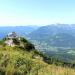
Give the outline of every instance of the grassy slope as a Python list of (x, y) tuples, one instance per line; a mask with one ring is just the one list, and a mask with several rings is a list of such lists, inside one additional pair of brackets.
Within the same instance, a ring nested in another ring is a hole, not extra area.
[(29, 52), (25, 50), (23, 50), (17, 47), (12, 47), (14, 48), (6, 46), (5, 47), (1, 46), (0, 47), (0, 75), (75, 75), (75, 70), (74, 69), (59, 67), (61, 66), (49, 65), (46, 63), (42, 61), (41, 57), (34, 59), (31, 57), (35, 54), (34, 51)]

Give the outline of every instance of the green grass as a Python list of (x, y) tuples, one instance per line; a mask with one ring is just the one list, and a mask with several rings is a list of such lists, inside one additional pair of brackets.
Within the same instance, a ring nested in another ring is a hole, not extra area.
[(32, 58), (32, 56), (36, 53), (33, 51), (29, 52), (25, 50), (23, 50), (17, 47), (11, 47), (7, 46), (3, 47), (4, 46), (0, 47), (0, 75), (75, 75), (75, 70), (74, 69), (66, 68), (61, 67), (53, 65), (49, 65), (43, 61), (41, 60), (43, 59), (39, 59), (42, 57), (40, 57), (36, 59)]
[(2, 40), (0, 43), (1, 43), (0, 46), (0, 75), (75, 75), (75, 70), (70, 68), (65, 67), (57, 66), (53, 64), (52, 65), (48, 64), (44, 61), (43, 62), (43, 57), (46, 57), (42, 54), (41, 54), (35, 50), (34, 46), (30, 43), (23, 39), (23, 42), (22, 40), (20, 41), (19, 42), (24, 45), (21, 46), (19, 45), (14, 46), (16, 47), (12, 47), (5, 45), (4, 44)]

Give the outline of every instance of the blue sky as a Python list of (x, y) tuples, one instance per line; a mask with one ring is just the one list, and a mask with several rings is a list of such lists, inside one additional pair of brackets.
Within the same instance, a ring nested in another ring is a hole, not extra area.
[(13, 25), (11, 26), (16, 25), (46, 25), (56, 23), (63, 23), (74, 24), (75, 22), (75, 0), (0, 0), (0, 25)]

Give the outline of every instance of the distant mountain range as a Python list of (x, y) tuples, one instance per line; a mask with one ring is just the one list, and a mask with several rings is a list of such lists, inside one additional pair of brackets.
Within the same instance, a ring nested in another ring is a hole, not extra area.
[(8, 33), (13, 32), (13, 31), (20, 35), (25, 37), (25, 36), (33, 31), (38, 28), (38, 26), (34, 27), (36, 26), (8, 26), (4, 27), (0, 27), (0, 38), (1, 38), (5, 37)]
[(50, 25), (41, 27), (38, 29), (29, 34), (29, 37), (34, 40), (37, 40), (42, 42), (46, 42), (48, 45), (58, 47), (75, 47), (75, 25), (68, 25), (64, 24), (62, 25)]

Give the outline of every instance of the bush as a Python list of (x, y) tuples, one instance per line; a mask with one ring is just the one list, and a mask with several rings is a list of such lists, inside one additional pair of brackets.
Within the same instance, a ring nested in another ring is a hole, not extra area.
[(14, 44), (19, 45), (20, 43), (20, 41), (16, 38), (14, 38), (13, 41)]
[(24, 43), (27, 43), (28, 42), (25, 38), (21, 37), (21, 41)]
[(33, 44), (29, 43), (25, 43), (24, 48), (25, 49), (28, 51), (34, 50), (35, 48)]

